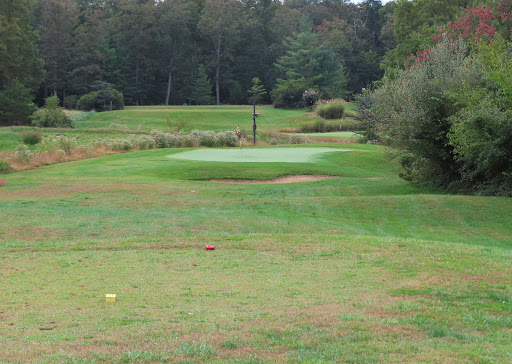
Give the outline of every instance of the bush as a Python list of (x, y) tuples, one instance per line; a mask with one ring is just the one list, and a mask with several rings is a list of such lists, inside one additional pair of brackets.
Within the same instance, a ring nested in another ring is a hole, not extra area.
[(111, 141), (107, 144), (110, 149), (114, 151), (128, 151), (132, 149), (133, 149), (134, 144), (133, 146), (132, 140), (131, 140), (127, 138), (118, 138), (120, 139), (115, 139)]
[(6, 174), (11, 172), (12, 171), (10, 166), (8, 162), (0, 159), (0, 174)]
[(78, 101), (77, 102), (76, 108), (79, 110), (86, 111), (86, 112), (91, 111), (96, 111), (95, 108), (95, 92), (91, 92), (93, 93), (86, 94), (80, 97)]
[(154, 139), (150, 136), (146, 135), (133, 135), (132, 137), (131, 135), (132, 143), (132, 144), (138, 148), (138, 149), (143, 150), (152, 149), (156, 147), (156, 143)]
[(35, 145), (41, 142), (43, 138), (41, 132), (32, 130), (30, 131), (26, 131), (21, 133), (21, 138), (23, 143), (27, 145)]
[(18, 161), (26, 163), (30, 162), (32, 155), (32, 153), (26, 144), (19, 144), (16, 150), (14, 158), (18, 160)]
[(271, 92), (272, 99), (274, 107), (279, 108), (300, 108), (306, 106), (303, 96), (306, 89), (305, 85), (294, 83), (295, 84), (287, 83), (279, 86)]
[(290, 144), (304, 144), (308, 142), (308, 138), (297, 134), (292, 134), (290, 138)]
[(78, 96), (76, 95), (71, 95), (64, 98), (63, 103), (64, 108), (69, 109), (75, 109), (78, 101)]
[(120, 124), (116, 123), (112, 123), (107, 127), (111, 129), (116, 129), (122, 131), (126, 131), (130, 129), (125, 125)]
[(58, 96), (52, 96), (45, 99), (45, 106), (33, 113), (31, 117), (32, 125), (39, 127), (51, 127), (55, 128), (59, 127), (64, 128), (73, 128), (73, 121), (65, 114), (63, 110), (59, 105), (60, 102)]
[(58, 147), (59, 148), (64, 151), (66, 155), (70, 155), (74, 147), (75, 148), (77, 144), (76, 138), (73, 138), (61, 135), (62, 136), (57, 136), (56, 143)]
[(212, 147), (218, 145), (219, 140), (218, 139), (216, 133), (212, 131), (204, 131), (199, 133), (198, 137), (198, 141), (201, 146), (210, 147)]
[(274, 137), (271, 137), (269, 140), (269, 144), (272, 145), (278, 145), (279, 143), (279, 139)]
[(168, 148), (166, 135), (164, 132), (157, 130), (152, 130), (150, 136), (155, 140), (157, 148)]
[(340, 119), (344, 116), (345, 108), (346, 101), (339, 99), (331, 100), (317, 104), (316, 108), (316, 112), (319, 117), (326, 119)]
[(89, 111), (94, 110), (99, 112), (103, 111), (120, 110), (124, 108), (124, 98), (122, 93), (115, 89), (111, 88), (107, 88), (100, 90), (91, 92), (82, 96), (78, 101), (76, 107), (80, 110), (85, 111)]
[(310, 108), (312, 108), (319, 98), (319, 94), (314, 90), (306, 90), (303, 92), (302, 99), (304, 105)]
[(233, 147), (237, 146), (238, 140), (236, 133), (232, 131), (227, 131), (225, 132), (219, 132), (217, 135), (218, 140), (220, 145), (222, 146)]
[(171, 133), (166, 133), (166, 146), (172, 148), (179, 147), (180, 145), (181, 140), (180, 140), (179, 136)]
[(356, 131), (361, 129), (361, 123), (357, 120), (348, 118), (344, 119), (335, 121), (334, 120), (316, 119), (310, 122), (306, 122), (302, 124), (299, 129), (301, 133), (320, 133), (342, 131)]
[(183, 145), (185, 147), (193, 147), (197, 142), (197, 140), (193, 138), (190, 134), (186, 134), (188, 135), (181, 135), (181, 145)]
[[(469, 103), (473, 103), (469, 94), (475, 92), (474, 99), (481, 99), (476, 94), (483, 91), (487, 82), (482, 63), (468, 55), (467, 48), (464, 43), (445, 40), (434, 48), (421, 53), (410, 68), (398, 71), (394, 77), (383, 80), (381, 87), (371, 93), (371, 119), (375, 121), (374, 129), (378, 131), (382, 141), (386, 144), (395, 148), (402, 156), (403, 177), (410, 180), (427, 182), (438, 186), (447, 187), (462, 180), (461, 172), (462, 162), (454, 155), (454, 140), (450, 143), (449, 134), (454, 123), (460, 123), (453, 118)], [(460, 114), (464, 120), (473, 116)]]

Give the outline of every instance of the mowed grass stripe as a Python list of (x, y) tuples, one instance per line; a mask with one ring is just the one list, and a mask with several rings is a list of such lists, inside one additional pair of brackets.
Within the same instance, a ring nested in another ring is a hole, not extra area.
[[(11, 294), (1, 296), (3, 329), (1, 358), (5, 361), (14, 360), (48, 362), (86, 359), (114, 362), (131, 353), (173, 361), (183, 360), (221, 362), (227, 359), (254, 359), (284, 362), (339, 361), (448, 361), (471, 360), (507, 361), (511, 359), (509, 343), (511, 338), (510, 303), (512, 292), (509, 285), (511, 255), (509, 250), (401, 239), (374, 239), (320, 235), (294, 236), (273, 234), (267, 235), (177, 239), (143, 239), (133, 243), (104, 245), (104, 251), (85, 246), (51, 251), (11, 251), (1, 255), (3, 288)], [(116, 304), (104, 303), (104, 293), (117, 293)], [(205, 242), (215, 244), (216, 251), (203, 251)], [(190, 344), (198, 350), (183, 350)], [(23, 345), (9, 345), (12, 341)]]

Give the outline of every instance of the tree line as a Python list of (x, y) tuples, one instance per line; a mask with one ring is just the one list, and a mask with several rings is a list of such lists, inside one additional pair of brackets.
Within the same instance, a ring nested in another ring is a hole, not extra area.
[(277, 87), (314, 88), (328, 96), (347, 96), (381, 77), (383, 73), (380, 64), (387, 50), (394, 47), (393, 22), (393, 4), (383, 6), (380, 1), (368, 0), (356, 5), (344, 0), (119, 0), (0, 0), (0, 90), (5, 92), (16, 82), (16, 88), (26, 88), (40, 106), (46, 96), (55, 95), (69, 104), (75, 103), (78, 97), (109, 85), (122, 92), (127, 105), (224, 103), (238, 104), (247, 102), (247, 90), (251, 87), (253, 78), (258, 77), (268, 92), (262, 101), (270, 104), (276, 96), (270, 92)]

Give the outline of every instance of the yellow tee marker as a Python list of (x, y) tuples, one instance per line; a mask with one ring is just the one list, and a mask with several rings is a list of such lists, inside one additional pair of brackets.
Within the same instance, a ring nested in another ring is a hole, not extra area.
[(115, 302), (116, 300), (116, 294), (106, 294), (106, 302)]

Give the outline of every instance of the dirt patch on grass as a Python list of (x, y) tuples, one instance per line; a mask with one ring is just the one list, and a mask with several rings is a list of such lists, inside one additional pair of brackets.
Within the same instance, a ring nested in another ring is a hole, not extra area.
[(35, 242), (58, 238), (57, 237), (61, 234), (61, 230), (54, 229), (42, 228), (30, 226), (14, 226), (9, 229), (9, 232), (2, 239), (16, 239), (28, 242)]
[(290, 183), (307, 182), (333, 178), (336, 176), (318, 175), (292, 175), (290, 176), (283, 176), (270, 180), (260, 180), (238, 179), (212, 179), (207, 181), (212, 182), (231, 183), (252, 184), (271, 184)]

